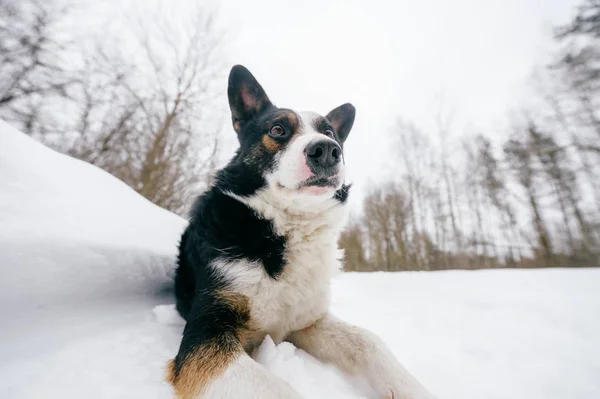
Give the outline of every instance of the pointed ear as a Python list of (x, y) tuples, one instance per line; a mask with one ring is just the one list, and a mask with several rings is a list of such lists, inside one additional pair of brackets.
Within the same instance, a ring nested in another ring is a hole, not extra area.
[(272, 106), (270, 101), (263, 89), (248, 69), (240, 65), (236, 65), (232, 69), (229, 76), (228, 91), (228, 96), (232, 117), (233, 126), (236, 132), (239, 134), (244, 125), (258, 114)]
[(355, 117), (355, 108), (352, 104), (346, 103), (336, 108), (327, 114), (326, 118), (331, 124), (334, 128), (336, 132), (339, 139), (343, 142), (345, 141), (353, 125)]

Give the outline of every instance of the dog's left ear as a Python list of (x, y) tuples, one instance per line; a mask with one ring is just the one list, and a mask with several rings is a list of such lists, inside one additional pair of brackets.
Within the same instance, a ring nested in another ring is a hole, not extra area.
[(252, 119), (258, 114), (265, 111), (272, 105), (264, 90), (248, 69), (241, 65), (237, 65), (232, 68), (229, 76), (228, 91), (228, 96), (232, 117), (233, 126), (238, 135), (246, 123)]
[(326, 118), (331, 124), (335, 130), (339, 139), (343, 142), (345, 141), (353, 125), (355, 117), (355, 108), (352, 104), (346, 103), (336, 108), (327, 114)]

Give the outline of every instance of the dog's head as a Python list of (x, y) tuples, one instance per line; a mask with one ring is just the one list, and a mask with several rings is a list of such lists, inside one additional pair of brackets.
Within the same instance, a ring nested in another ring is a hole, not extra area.
[(272, 104), (264, 90), (251, 73), (245, 67), (237, 65), (232, 68), (229, 78), (228, 96), (232, 117), (233, 125), (238, 137), (240, 147), (233, 162), (244, 165), (248, 181), (259, 181), (270, 190), (283, 197), (318, 198), (332, 198), (345, 188), (346, 169), (344, 160), (343, 145), (352, 127), (355, 116), (355, 108), (350, 104), (345, 104), (333, 110), (324, 117), (312, 112), (297, 112), (290, 109), (279, 108)]

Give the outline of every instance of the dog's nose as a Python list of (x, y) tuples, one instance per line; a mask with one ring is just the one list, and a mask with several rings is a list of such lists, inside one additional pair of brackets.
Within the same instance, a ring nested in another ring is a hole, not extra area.
[(307, 159), (313, 166), (330, 167), (334, 166), (340, 162), (342, 151), (339, 145), (333, 141), (329, 140), (324, 140), (312, 143), (306, 147), (305, 151), (306, 153)]

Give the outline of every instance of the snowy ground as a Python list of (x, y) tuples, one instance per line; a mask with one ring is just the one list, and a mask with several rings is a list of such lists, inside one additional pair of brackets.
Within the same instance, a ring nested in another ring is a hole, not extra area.
[[(171, 389), (163, 380), (165, 362), (175, 355), (183, 325), (168, 304), (173, 302), (169, 288), (177, 239), (186, 222), (146, 201), (118, 180), (93, 167), (54, 152), (0, 123), (0, 398), (171, 398)], [(342, 318), (375, 331), (384, 338), (405, 366), (440, 398), (600, 399), (600, 269), (590, 270), (560, 270), (345, 274), (334, 282), (333, 311)], [(289, 382), (308, 398), (356, 398), (364, 396), (336, 371), (285, 343), (276, 347), (266, 340), (254, 358)]]

